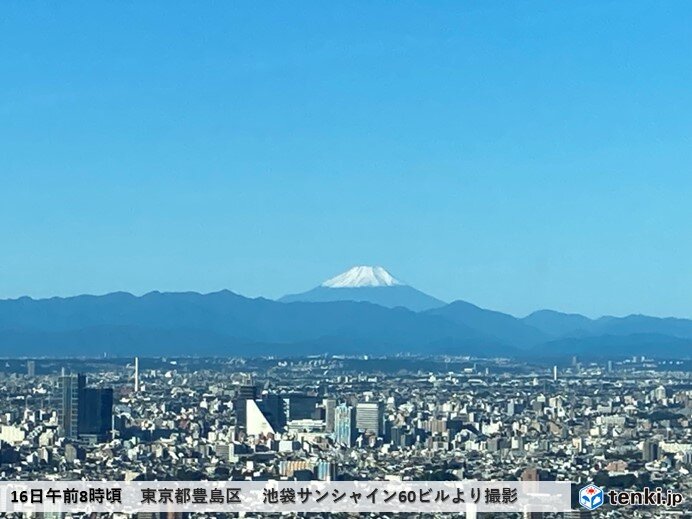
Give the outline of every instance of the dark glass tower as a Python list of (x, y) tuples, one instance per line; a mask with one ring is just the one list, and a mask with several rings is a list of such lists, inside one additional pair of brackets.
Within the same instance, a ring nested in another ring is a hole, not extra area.
[(90, 435), (101, 438), (107, 436), (112, 426), (113, 388), (84, 388), (80, 400), (80, 404), (78, 424), (78, 432), (79, 436)]
[(86, 388), (86, 376), (82, 374), (73, 374), (67, 375), (63, 374), (58, 378), (59, 400), (60, 398), (58, 416), (60, 429), (64, 437), (74, 439), (83, 436), (93, 436), (99, 438), (105, 437), (111, 429), (112, 422), (113, 392), (112, 388)]

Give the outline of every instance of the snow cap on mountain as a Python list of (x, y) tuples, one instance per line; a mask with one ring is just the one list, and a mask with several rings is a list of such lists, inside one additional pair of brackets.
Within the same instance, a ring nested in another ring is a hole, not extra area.
[(385, 269), (379, 266), (356, 266), (322, 283), (321, 286), (331, 288), (380, 287), (400, 285), (404, 284), (395, 278)]

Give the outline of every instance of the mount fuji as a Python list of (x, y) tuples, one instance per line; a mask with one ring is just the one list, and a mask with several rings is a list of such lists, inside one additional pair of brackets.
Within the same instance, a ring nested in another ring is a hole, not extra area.
[(284, 296), (278, 300), (285, 303), (294, 302), (325, 302), (344, 301), (367, 302), (390, 308), (404, 307), (417, 312), (441, 307), (447, 304), (404, 283), (397, 279), (381, 266), (355, 266), (344, 272), (323, 282), (321, 285), (306, 292)]

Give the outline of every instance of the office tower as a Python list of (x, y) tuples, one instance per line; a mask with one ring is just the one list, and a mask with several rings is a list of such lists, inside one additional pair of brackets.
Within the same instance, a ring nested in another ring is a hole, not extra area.
[(643, 442), (642, 451), (643, 459), (645, 462), (649, 462), (657, 460), (659, 456), (659, 446), (657, 442), (650, 440), (646, 440)]
[(78, 425), (78, 434), (80, 437), (89, 436), (99, 439), (105, 438), (112, 428), (113, 388), (83, 388), (79, 402)]
[(370, 431), (376, 433), (379, 437), (384, 432), (384, 410), (381, 402), (363, 402), (357, 404), (356, 411), (356, 426), (359, 431)]
[(269, 422), (272, 428), (277, 432), (283, 430), (287, 422), (284, 407), (284, 400), (279, 396), (275, 394), (267, 394), (262, 396), (262, 399), (256, 402), (259, 408)]
[(81, 436), (92, 436), (96, 439), (106, 437), (112, 426), (113, 388), (86, 388), (86, 376), (82, 374), (73, 374), (67, 375), (63, 373), (58, 380), (60, 400), (58, 415), (60, 430), (65, 438), (77, 438)]
[(237, 398), (246, 400), (251, 399), (253, 400), (257, 398), (258, 394), (257, 387), (252, 384), (245, 384), (238, 387), (237, 393)]
[(58, 386), (60, 398), (59, 413), (58, 412), (59, 427), (64, 437), (69, 438), (76, 438), (78, 435), (79, 415), (79, 402), (81, 393), (85, 386), (86, 380), (85, 376), (81, 374), (73, 374), (67, 375), (63, 373), (58, 380)]
[(139, 361), (138, 357), (134, 357), (134, 391), (135, 393), (139, 392)]
[(27, 376), (31, 377), (35, 376), (35, 361), (31, 360), (27, 360)]
[(356, 435), (356, 413), (354, 408), (345, 404), (336, 405), (334, 412), (334, 441), (338, 444), (342, 444), (350, 447), (353, 446)]
[(336, 403), (336, 399), (327, 398), (323, 398), (323, 404), (325, 411), (325, 431), (328, 433), (332, 433), (334, 430), (334, 418)]
[(557, 381), (558, 377), (558, 370), (557, 366), (553, 366), (553, 381)]
[(313, 418), (317, 403), (317, 397), (300, 394), (292, 394), (284, 397), (284, 403), (285, 413), (287, 421), (309, 419)]
[(607, 371), (610, 373), (614, 372), (613, 371), (613, 361), (611, 360), (610, 359), (607, 363)]
[(257, 397), (257, 387), (252, 384), (250, 380), (245, 383), (236, 390), (236, 397), (234, 401), (234, 406), (236, 413), (237, 422), (240, 427), (245, 427), (247, 422), (246, 413), (246, 400), (255, 400)]
[(245, 400), (246, 410), (245, 414), (246, 418), (246, 422), (245, 426), (246, 432), (249, 436), (258, 436), (262, 435), (275, 434), (275, 431), (267, 417), (262, 411), (255, 400), (248, 400)]

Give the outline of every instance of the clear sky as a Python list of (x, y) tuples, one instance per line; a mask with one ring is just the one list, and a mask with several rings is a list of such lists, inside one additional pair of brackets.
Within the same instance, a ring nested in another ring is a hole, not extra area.
[(691, 2), (428, 2), (138, 2), (32, 2), (6, 0), (0, 4), (0, 297), (67, 295), (125, 290), (140, 294), (154, 289), (209, 291), (227, 288), (245, 295), (274, 297), (307, 289), (355, 264), (379, 264), (418, 288), (446, 300), (462, 299), (519, 315), (544, 307), (590, 315), (640, 313), (692, 317), (692, 8)]

